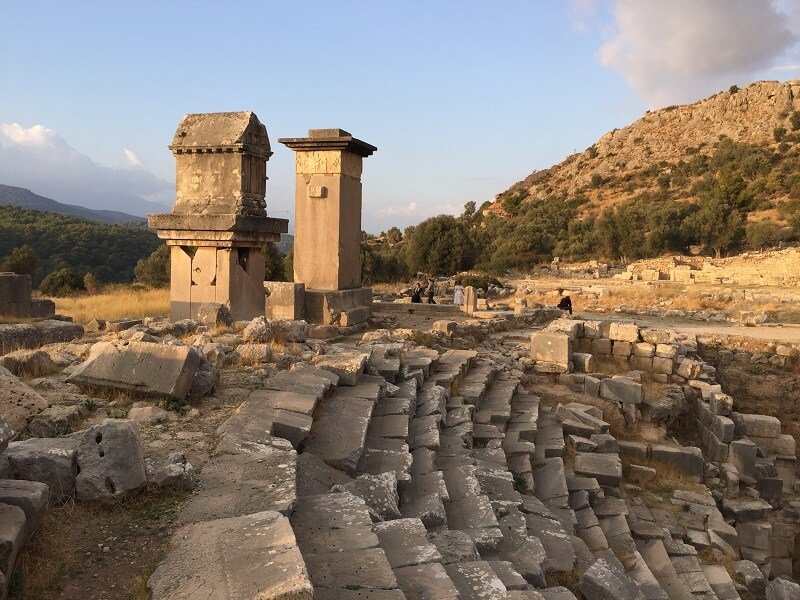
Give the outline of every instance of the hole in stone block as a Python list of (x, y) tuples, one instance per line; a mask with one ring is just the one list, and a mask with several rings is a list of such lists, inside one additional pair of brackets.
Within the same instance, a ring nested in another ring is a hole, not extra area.
[(99, 456), (102, 457), (104, 457), (104, 451), (102, 450), (99, 451)]
[(116, 487), (113, 481), (110, 477), (106, 477), (105, 482), (105, 486), (108, 491), (113, 495), (116, 491)]
[(102, 439), (102, 433), (98, 432), (95, 437), (95, 440), (97, 444), (101, 443)]
[(197, 252), (198, 248), (199, 247), (191, 246), (179, 246), (180, 249), (184, 252), (190, 257), (193, 258)]

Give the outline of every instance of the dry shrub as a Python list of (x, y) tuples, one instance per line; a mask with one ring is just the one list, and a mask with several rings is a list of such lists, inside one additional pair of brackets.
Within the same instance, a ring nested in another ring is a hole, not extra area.
[(127, 318), (141, 318), (170, 314), (169, 289), (142, 289), (135, 286), (107, 286), (102, 293), (91, 295), (83, 295), (54, 299), (57, 313), (72, 317), (77, 323), (86, 323), (94, 319), (113, 320)]
[(657, 475), (651, 480), (640, 485), (642, 490), (658, 496), (673, 510), (680, 510), (678, 506), (668, 503), (675, 490), (686, 490), (696, 492), (702, 492), (707, 489), (703, 484), (697, 483), (696, 479), (682, 471), (673, 464), (649, 460), (634, 460), (622, 455), (621, 460), (625, 471), (631, 465), (640, 465), (655, 469)]

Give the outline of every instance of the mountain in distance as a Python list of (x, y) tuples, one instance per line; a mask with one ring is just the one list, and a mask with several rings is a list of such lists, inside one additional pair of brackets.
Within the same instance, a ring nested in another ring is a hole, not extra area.
[(13, 206), (46, 212), (50, 212), (95, 222), (111, 224), (133, 224), (145, 226), (146, 222), (145, 218), (117, 211), (89, 209), (81, 206), (62, 203), (36, 194), (27, 189), (8, 185), (0, 184), (0, 206)]

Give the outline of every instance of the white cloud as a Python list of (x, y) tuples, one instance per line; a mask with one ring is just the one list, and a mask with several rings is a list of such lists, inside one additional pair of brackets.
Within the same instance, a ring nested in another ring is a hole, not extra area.
[(27, 188), (38, 194), (61, 202), (79, 205), (94, 209), (116, 210), (138, 215), (169, 210), (174, 194), (174, 185), (158, 178), (146, 169), (136, 154), (127, 149), (122, 149), (130, 168), (114, 168), (103, 166), (77, 151), (55, 132), (41, 125), (26, 127), (16, 123), (0, 123), (0, 183)]
[(135, 168), (144, 168), (144, 164), (135, 152), (127, 148), (123, 148), (123, 153), (127, 163), (130, 167)]
[(800, 7), (800, 0), (782, 0), (778, 3), (761, 0), (615, 0), (614, 11), (617, 31), (613, 37), (601, 47), (599, 54), (601, 63), (620, 72), (634, 89), (653, 107), (693, 100), (736, 84), (744, 84), (774, 65), (798, 40), (794, 14)]
[(411, 202), (406, 204), (390, 206), (381, 208), (374, 212), (378, 218), (395, 217), (414, 218), (420, 220), (441, 214), (451, 214), (456, 215), (461, 213), (463, 208), (451, 203), (432, 205), (421, 205), (416, 202)]
[(573, 28), (579, 31), (586, 31), (588, 28), (588, 21), (594, 16), (597, 11), (597, 0), (569, 0), (567, 9), (571, 22)]

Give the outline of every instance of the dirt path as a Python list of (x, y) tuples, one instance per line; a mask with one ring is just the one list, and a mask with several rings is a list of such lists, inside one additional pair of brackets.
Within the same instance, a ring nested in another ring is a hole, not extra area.
[(641, 326), (647, 327), (672, 329), (688, 335), (723, 335), (747, 337), (755, 339), (787, 343), (800, 343), (800, 325), (792, 324), (767, 324), (755, 326), (744, 326), (739, 324), (699, 322), (687, 319), (681, 319), (617, 313), (602, 313), (576, 312), (573, 317), (578, 319), (609, 320), (634, 322)]

